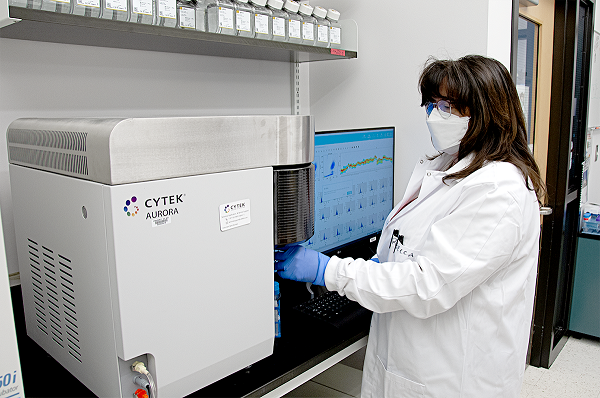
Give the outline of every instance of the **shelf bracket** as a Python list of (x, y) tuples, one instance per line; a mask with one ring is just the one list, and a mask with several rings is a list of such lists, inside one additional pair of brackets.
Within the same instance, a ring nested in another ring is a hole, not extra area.
[(309, 66), (310, 62), (305, 63), (303, 62), (290, 62), (291, 72), (290, 78), (291, 82), (291, 115), (310, 115), (309, 85)]
[(290, 62), (291, 70), (291, 82), (292, 106), (291, 115), (300, 115), (300, 62)]

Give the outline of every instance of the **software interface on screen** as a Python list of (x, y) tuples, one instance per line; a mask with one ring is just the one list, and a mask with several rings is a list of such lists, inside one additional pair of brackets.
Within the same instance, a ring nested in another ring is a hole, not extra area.
[(381, 230), (385, 220), (393, 207), (393, 174), (394, 128), (381, 128), (349, 131), (315, 133), (315, 235), (305, 244), (312, 249), (324, 252), (366, 237)]

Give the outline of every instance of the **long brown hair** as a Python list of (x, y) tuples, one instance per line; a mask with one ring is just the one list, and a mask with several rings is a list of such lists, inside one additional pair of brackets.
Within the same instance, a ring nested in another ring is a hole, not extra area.
[[(422, 99), (422, 106), (436, 98), (442, 98), (448, 100), (454, 108), (463, 114), (468, 110), (470, 117), (469, 125), (465, 135), (460, 144), (458, 154), (458, 161), (473, 153), (473, 159), (465, 169), (444, 177), (448, 179), (459, 179), (467, 176), (484, 166), (487, 162), (496, 161), (509, 162), (516, 166), (523, 175), (527, 188), (535, 191), (539, 202), (543, 204), (546, 194), (546, 189), (535, 160), (528, 147), (525, 120), (518, 95), (510, 74), (503, 64), (493, 59), (476, 55), (469, 55), (456, 60), (439, 60), (432, 58), (427, 62), (421, 75), (419, 82)], [(440, 87), (446, 88), (445, 97), (440, 94)]]

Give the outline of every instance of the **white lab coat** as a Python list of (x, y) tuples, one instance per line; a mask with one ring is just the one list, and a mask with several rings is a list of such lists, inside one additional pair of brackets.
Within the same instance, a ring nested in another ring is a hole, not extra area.
[[(441, 171), (451, 158), (445, 153), (434, 160), (420, 159), (416, 166), (403, 199), (386, 220), (377, 251), (380, 264), (372, 261), (331, 258), (325, 273), (326, 286), (374, 311), (363, 372), (362, 398), (403, 397), (472, 398), (519, 397), (525, 367), (535, 290), (540, 227), (539, 208), (535, 193), (527, 189), (522, 174), (513, 164), (498, 162), (490, 163), (462, 180), (442, 182), (443, 177), (465, 167), (471, 158), (464, 159), (445, 172)], [(418, 197), (393, 218), (394, 214), (418, 192)]]

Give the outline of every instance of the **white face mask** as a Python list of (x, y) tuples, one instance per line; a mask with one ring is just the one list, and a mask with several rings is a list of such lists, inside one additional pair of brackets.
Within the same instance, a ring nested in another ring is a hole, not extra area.
[(434, 108), (426, 120), (431, 136), (433, 147), (440, 152), (445, 152), (451, 154), (458, 153), (459, 145), (467, 130), (470, 117), (460, 117), (451, 113), (450, 118), (444, 119), (437, 108)]

